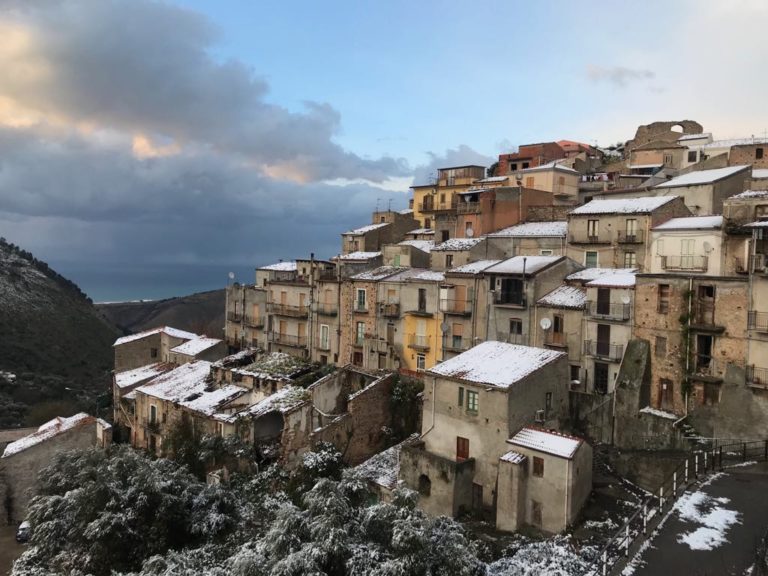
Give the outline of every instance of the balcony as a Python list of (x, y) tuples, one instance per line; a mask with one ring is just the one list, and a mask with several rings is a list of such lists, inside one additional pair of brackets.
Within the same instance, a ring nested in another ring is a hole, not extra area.
[(444, 299), (440, 299), (440, 309), (444, 314), (464, 316), (472, 316), (472, 302), (466, 300)]
[(307, 344), (307, 337), (303, 336), (291, 335), (274, 332), (271, 332), (269, 338), (270, 342), (286, 346), (306, 348)]
[(252, 328), (261, 328), (264, 326), (265, 320), (263, 316), (246, 315), (244, 321), (246, 325)]
[(434, 316), (433, 311), (427, 310), (426, 304), (417, 306), (418, 307), (414, 309), (406, 310), (406, 314), (423, 317), (428, 317), (430, 318)]
[(455, 197), (451, 201), (441, 202), (423, 202), (419, 203), (419, 211), (423, 213), (433, 212), (450, 211), (455, 211), (458, 205), (458, 201)]
[(586, 307), (586, 315), (592, 318), (604, 320), (625, 321), (629, 319), (631, 310), (630, 304), (588, 301)]
[(693, 378), (699, 380), (709, 382), (714, 382), (721, 381), (725, 373), (726, 364), (707, 355), (701, 355), (697, 354), (694, 358), (693, 369)]
[(544, 342), (545, 346), (567, 349), (568, 347), (566, 334), (563, 332), (556, 332), (549, 330), (545, 334)]
[(750, 255), (747, 260), (740, 257), (734, 257), (735, 265), (735, 269), (737, 273), (745, 274), (754, 272), (759, 273), (764, 273), (766, 270), (766, 258), (764, 254), (758, 253), (759, 254)]
[(626, 230), (628, 231), (619, 230), (617, 234), (617, 242), (621, 244), (640, 244), (644, 242), (644, 231), (640, 230)]
[(708, 257), (704, 256), (682, 255), (676, 256), (660, 256), (661, 260), (661, 266), (664, 270), (673, 271), (691, 271), (706, 272), (708, 268)]
[(444, 336), (442, 339), (442, 347), (444, 351), (460, 353), (465, 351), (471, 348), (471, 339), (467, 338), (463, 338), (460, 336)]
[(426, 335), (414, 334), (408, 334), (408, 347), (418, 350), (424, 351), (429, 350), (431, 337)]
[(457, 206), (457, 214), (471, 214), (480, 212), (480, 202), (459, 202)]
[(233, 322), (241, 322), (243, 318), (243, 314), (239, 312), (233, 312), (231, 311), (227, 313), (227, 320)]
[(338, 316), (338, 307), (336, 303), (315, 303), (315, 309), (318, 314), (329, 316)]
[(317, 350), (320, 351), (330, 351), (330, 339), (323, 340), (322, 338), (319, 338), (317, 344)]
[(362, 302), (356, 301), (353, 304), (353, 311), (356, 313), (363, 314), (367, 314), (368, 312), (368, 307), (366, 302)]
[(768, 368), (763, 368), (752, 365), (747, 367), (746, 372), (746, 379), (747, 385), (758, 388), (764, 389), (768, 389)]
[(759, 332), (768, 333), (768, 312), (750, 311), (748, 313), (748, 330), (755, 330)]
[(715, 319), (715, 311), (714, 300), (701, 299), (695, 301), (693, 316), (691, 320), (691, 328), (698, 331), (714, 331), (719, 332), (724, 330), (724, 327), (716, 324)]
[(527, 306), (527, 299), (525, 294), (521, 292), (495, 292), (493, 301), (496, 305), (521, 307), (523, 308)]
[(587, 232), (581, 233), (572, 233), (569, 237), (569, 242), (573, 244), (610, 244), (612, 240), (609, 233), (604, 233), (596, 235), (592, 235)]
[(497, 332), (496, 336), (497, 336), (498, 341), (504, 342), (512, 344), (523, 345), (528, 345), (528, 338), (527, 334), (521, 333), (507, 333)]
[(398, 318), (400, 315), (400, 303), (386, 303), (388, 304), (383, 304), (382, 309), (382, 313), (383, 317), (390, 318)]
[(274, 314), (288, 317), (303, 318), (308, 317), (309, 310), (306, 305), (300, 305), (300, 306), (277, 303), (268, 303), (269, 311)]
[(623, 356), (623, 345), (613, 344), (606, 342), (587, 340), (584, 344), (584, 353), (585, 355), (612, 362), (620, 362)]
[(142, 422), (145, 429), (150, 432), (156, 434), (160, 434), (160, 422), (156, 420), (152, 420), (145, 417)]

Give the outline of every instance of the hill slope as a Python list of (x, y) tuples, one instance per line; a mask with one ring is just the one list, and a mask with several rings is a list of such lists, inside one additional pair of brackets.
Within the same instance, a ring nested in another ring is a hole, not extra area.
[(127, 332), (138, 332), (158, 326), (166, 325), (218, 338), (222, 337), (224, 324), (225, 290), (215, 290), (186, 296), (152, 301), (96, 304), (97, 308), (116, 326)]
[(119, 334), (117, 329), (109, 324), (75, 284), (64, 278), (27, 252), (0, 238), (0, 372), (10, 373), (16, 376), (0, 376), (0, 428), (19, 425), (23, 422), (34, 425), (50, 416), (85, 408), (93, 413), (95, 397), (108, 391), (109, 375), (113, 361), (111, 345)]

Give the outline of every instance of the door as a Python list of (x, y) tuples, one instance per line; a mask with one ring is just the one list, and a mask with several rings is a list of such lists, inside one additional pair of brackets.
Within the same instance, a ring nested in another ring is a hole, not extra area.
[(287, 292), (285, 291), (281, 291), (280, 296), (280, 302), (281, 306), (285, 306), (287, 303)]
[(330, 330), (328, 325), (321, 325), (320, 330), (320, 349), (324, 350), (328, 350), (330, 348), (329, 343)]
[(456, 451), (456, 458), (457, 462), (463, 462), (469, 458), (469, 439), (457, 436)]
[(637, 232), (637, 219), (626, 219), (626, 240), (629, 242), (633, 242), (636, 240)]
[(475, 512), (480, 512), (483, 508), (483, 487), (481, 484), (473, 483), (472, 488), (472, 507)]
[(681, 242), (681, 260), (680, 267), (683, 269), (692, 269), (694, 266), (694, 246), (695, 240), (691, 239), (682, 239)]
[(304, 293), (300, 293), (299, 296), (299, 310), (303, 312), (305, 308), (306, 295)]
[(462, 285), (456, 285), (454, 290), (455, 300), (453, 309), (458, 313), (463, 313), (466, 311), (467, 301), (467, 290), (466, 286)]
[(705, 335), (699, 334), (696, 338), (696, 369), (699, 374), (713, 374), (713, 362), (712, 358), (713, 338), (711, 335)]
[(564, 320), (562, 315), (553, 315), (553, 321), (552, 332), (553, 344), (560, 345), (565, 345), (564, 324)]
[(252, 310), (254, 325), (258, 325), (259, 324), (260, 316), (260, 308), (259, 304), (253, 304), (252, 309)]
[(416, 345), (423, 347), (428, 346), (428, 339), (426, 333), (426, 320), (420, 319), (416, 323)]
[(462, 350), (463, 330), (463, 324), (459, 323), (452, 323), (452, 340), (451, 345), (453, 349), (458, 350)]
[(418, 290), (418, 312), (426, 312), (427, 302), (426, 293), (426, 289), (420, 288)]
[(525, 181), (525, 187), (528, 188), (534, 188), (535, 186), (535, 181), (534, 177), (528, 176)]
[(395, 334), (395, 327), (394, 323), (390, 322), (387, 325), (387, 331), (386, 333), (387, 343), (391, 345), (394, 344)]
[(279, 321), (278, 341), (282, 341), (283, 340), (286, 333), (286, 322), (282, 320)]
[(608, 392), (609, 372), (609, 365), (601, 362), (595, 362), (594, 369), (595, 387), (595, 391), (599, 393), (604, 394)]
[(610, 350), (610, 325), (597, 324), (597, 334), (596, 351), (597, 355), (605, 357), (609, 356)]
[(298, 345), (302, 346), (306, 345), (306, 324), (302, 322), (298, 324)]
[(598, 315), (606, 316), (610, 315), (610, 289), (606, 288), (598, 288), (597, 293), (597, 304), (596, 311)]

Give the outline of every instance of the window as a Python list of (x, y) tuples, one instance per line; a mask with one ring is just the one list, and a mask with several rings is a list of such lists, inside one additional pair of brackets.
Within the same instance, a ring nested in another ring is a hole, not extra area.
[(598, 267), (598, 251), (585, 251), (585, 258), (584, 263), (587, 268), (594, 268)]
[(446, 269), (449, 269), (453, 267), (453, 255), (449, 254), (445, 256), (445, 265)]
[(500, 282), (500, 292), (498, 296), (498, 303), (505, 304), (511, 304), (524, 305), (523, 282), (520, 278), (502, 278)]
[(760, 147), (757, 147), (755, 151), (755, 158), (758, 159), (762, 159), (764, 155), (764, 149)]
[(425, 496), (430, 496), (431, 490), (431, 481), (427, 475), (421, 474), (418, 479), (418, 491), (420, 495)]
[(523, 162), (522, 165), (522, 169), (526, 169), (529, 168), (529, 162)]
[(549, 256), (553, 255), (553, 250), (549, 249), (544, 249), (540, 250), (540, 255), (545, 256)]
[(158, 349), (156, 348), (151, 348), (150, 351), (150, 357), (154, 359), (158, 357)]
[(688, 151), (688, 158), (687, 158), (689, 163), (695, 163), (697, 160), (697, 151)]
[(671, 154), (664, 154), (663, 157), (663, 163), (668, 166), (672, 164), (673, 159)]
[(543, 477), (544, 473), (544, 462), (543, 458), (538, 457), (534, 456), (532, 460), (532, 475), (538, 477)]
[(465, 391), (464, 387), (459, 387), (458, 390), (458, 405), (459, 407), (463, 407), (464, 399), (464, 395)]
[(357, 289), (356, 309), (361, 311), (365, 311), (367, 307), (366, 304), (366, 289)]
[(426, 312), (427, 304), (426, 292), (428, 292), (423, 288), (418, 288), (418, 312)]
[(381, 216), (380, 219), (380, 223), (385, 223), (385, 216)]
[(671, 379), (661, 378), (659, 381), (661, 408), (668, 408), (673, 406), (673, 384)]
[(570, 365), (570, 379), (572, 382), (575, 381), (580, 381), (580, 366), (576, 365)]
[(510, 318), (509, 323), (509, 343), (518, 344), (522, 344), (523, 336), (523, 326), (522, 319), (516, 318)]
[(365, 322), (356, 322), (356, 345), (362, 345), (365, 333)]
[(467, 393), (467, 404), (466, 408), (468, 412), (478, 412), (478, 392), (470, 390), (467, 390), (466, 395)]
[(444, 242), (448, 241), (450, 239), (450, 235), (448, 230), (442, 230), (441, 233), (441, 241)]
[(587, 233), (589, 240), (594, 241), (598, 240), (599, 232), (599, 220), (591, 220), (593, 219), (587, 221)]
[(525, 183), (525, 187), (530, 188), (534, 188), (535, 184), (535, 180), (534, 177), (530, 176), (526, 178)]
[(459, 323), (452, 323), (452, 343), (453, 348), (457, 349), (461, 349), (462, 345), (463, 335), (463, 324)]
[(473, 234), (473, 227), (472, 222), (468, 221), (466, 222), (465, 223), (465, 235), (470, 238)]
[(457, 436), (456, 449), (456, 459), (459, 463), (469, 458), (469, 439)]
[(416, 355), (416, 366), (418, 371), (422, 371), (426, 369), (426, 359), (425, 355), (420, 353)]
[(518, 166), (517, 163), (511, 163), (509, 166), (509, 170), (512, 171), (516, 171)]
[(667, 338), (665, 337), (657, 336), (655, 339), (655, 356), (658, 358), (665, 358), (667, 354)]
[(424, 221), (424, 227), (427, 229), (431, 229), (431, 219), (429, 218), (425, 218)]
[(440, 203), (443, 204), (445, 203), (446, 198), (445, 193), (441, 193), (440, 196)]
[(594, 367), (594, 388), (597, 393), (604, 394), (608, 393), (609, 375), (609, 365), (602, 362), (595, 362)]
[(154, 405), (150, 405), (150, 423), (155, 425), (158, 421), (157, 416), (157, 407)]
[(327, 350), (331, 347), (329, 345), (330, 327), (324, 324), (320, 326), (320, 349)]
[(665, 314), (669, 312), (670, 285), (666, 284), (658, 284), (658, 294), (657, 309), (658, 313)]
[(632, 251), (624, 252), (624, 268), (636, 268), (637, 264), (637, 259), (636, 252)]

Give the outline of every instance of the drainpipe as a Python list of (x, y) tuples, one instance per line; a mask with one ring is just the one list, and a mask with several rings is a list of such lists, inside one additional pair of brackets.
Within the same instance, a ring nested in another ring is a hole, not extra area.
[(436, 379), (433, 375), (432, 380), (432, 415), (431, 424), (429, 428), (424, 432), (420, 435), (420, 439), (422, 439), (434, 428), (435, 424), (435, 418), (436, 398), (435, 394), (436, 386)]
[[(689, 287), (688, 294), (689, 292), (688, 305), (688, 317), (687, 321), (688, 329), (688, 338), (686, 348), (686, 376), (689, 372), (690, 368), (690, 358), (691, 340), (690, 331), (692, 307), (693, 298), (692, 289), (692, 276), (689, 280)], [(688, 391), (685, 394), (684, 418), (688, 416)]]
[[(752, 241), (749, 250), (747, 266), (748, 276), (748, 315), (753, 309), (753, 283), (754, 265), (756, 254), (757, 229), (753, 229), (752, 234)], [(749, 366), (750, 355), (749, 353), (750, 349), (749, 342), (749, 331), (748, 336), (747, 348), (745, 358), (746, 362), (745, 366)], [(748, 326), (749, 324), (749, 317), (748, 319)]]
[[(527, 257), (523, 257), (522, 282), (522, 295), (526, 300), (525, 304), (527, 309), (527, 298), (525, 276), (526, 269)], [(530, 309), (528, 309), (526, 314), (528, 322), (527, 323), (527, 330), (528, 344), (530, 345), (531, 332), (530, 330), (531, 326)]]

